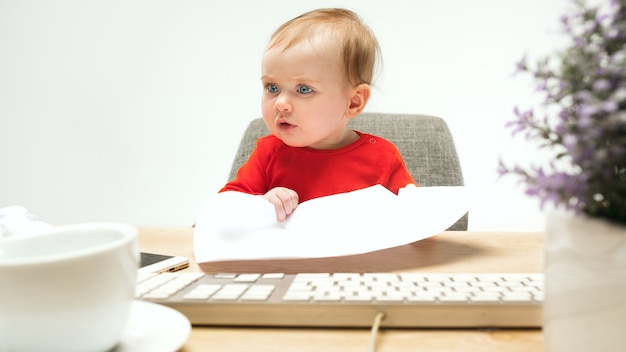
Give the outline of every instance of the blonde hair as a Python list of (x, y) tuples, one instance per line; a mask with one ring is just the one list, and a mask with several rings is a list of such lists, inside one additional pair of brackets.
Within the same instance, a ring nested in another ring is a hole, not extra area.
[(373, 82), (375, 67), (377, 60), (381, 55), (379, 45), (372, 31), (364, 25), (359, 16), (350, 10), (334, 8), (325, 8), (311, 11), (303, 14), (285, 23), (276, 30), (271, 37), (267, 49), (283, 46), (283, 51), (304, 40), (314, 41), (321, 33), (328, 34), (329, 38), (336, 41), (343, 59), (346, 77), (352, 86), (363, 84), (371, 85)]

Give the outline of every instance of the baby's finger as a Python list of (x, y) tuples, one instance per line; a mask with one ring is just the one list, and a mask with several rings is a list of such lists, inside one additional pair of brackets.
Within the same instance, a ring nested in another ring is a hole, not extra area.
[(266, 198), (270, 203), (274, 205), (276, 213), (277, 219), (279, 222), (285, 220), (287, 215), (286, 211), (285, 210), (283, 202), (278, 194), (276, 193), (267, 198)]
[(276, 193), (278, 197), (281, 201), (286, 215), (291, 214), (298, 204), (298, 196), (296, 192), (290, 189), (285, 189), (279, 190), (281, 191)]
[(285, 220), (288, 214), (281, 201), (280, 204), (275, 204), (275, 206), (277, 218), (278, 221), (281, 222)]

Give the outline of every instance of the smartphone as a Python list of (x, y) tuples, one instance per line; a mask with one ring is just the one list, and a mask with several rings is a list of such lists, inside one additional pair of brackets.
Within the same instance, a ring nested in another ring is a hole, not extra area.
[(139, 273), (153, 273), (172, 272), (184, 269), (189, 267), (189, 259), (185, 257), (160, 254), (153, 253), (141, 252)]

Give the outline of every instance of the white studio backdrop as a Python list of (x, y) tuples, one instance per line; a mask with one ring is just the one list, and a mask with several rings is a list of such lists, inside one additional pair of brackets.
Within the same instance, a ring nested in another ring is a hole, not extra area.
[(241, 136), (249, 120), (261, 116), (260, 59), (269, 36), (282, 22), (317, 7), (345, 7), (356, 11), (375, 32), (382, 47), (383, 63), (367, 111), (431, 114), (445, 118), (454, 136), (467, 186), (473, 194), (469, 230), (542, 230), (543, 218), (536, 200), (527, 198), (514, 179), (498, 179), (496, 169), (499, 158), (522, 162), (533, 161), (534, 151), (519, 138), (512, 139), (504, 124), (512, 118), (514, 105), (528, 106), (534, 98), (531, 80), (513, 76), (515, 65), (523, 55), (540, 56), (556, 48), (563, 39), (557, 34), (560, 15), (570, 6), (568, 0), (548, 1), (449, 0), (333, 1), (177, 1), (149, 0), (134, 1), (0, 0), (0, 206), (23, 205), (45, 222), (59, 224), (94, 221), (117, 221), (143, 226), (191, 226), (204, 199), (218, 191), (225, 182)]

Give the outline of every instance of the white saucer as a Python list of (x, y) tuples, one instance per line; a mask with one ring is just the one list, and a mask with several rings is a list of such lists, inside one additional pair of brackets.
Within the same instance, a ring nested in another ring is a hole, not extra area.
[(135, 301), (132, 307), (128, 323), (119, 345), (110, 352), (174, 352), (181, 348), (187, 340), (191, 331), (191, 325), (189, 320), (181, 313), (173, 309), (163, 305), (142, 301)]

